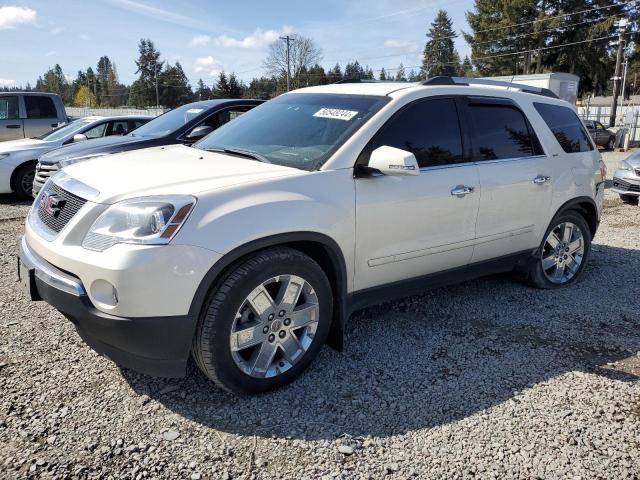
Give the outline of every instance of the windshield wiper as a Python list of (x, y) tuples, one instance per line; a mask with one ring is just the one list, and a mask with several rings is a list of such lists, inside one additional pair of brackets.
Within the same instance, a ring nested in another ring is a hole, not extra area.
[(214, 152), (220, 153), (224, 153), (233, 154), (248, 158), (259, 161), (265, 163), (271, 164), (272, 162), (262, 155), (258, 153), (252, 151), (236, 148), (223, 148), (212, 147), (204, 150)]

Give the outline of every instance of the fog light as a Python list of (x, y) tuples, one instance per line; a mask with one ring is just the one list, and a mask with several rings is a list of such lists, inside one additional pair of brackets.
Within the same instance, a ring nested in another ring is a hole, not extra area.
[(93, 282), (90, 289), (94, 301), (104, 308), (113, 308), (117, 305), (119, 301), (117, 289), (110, 282), (100, 279)]

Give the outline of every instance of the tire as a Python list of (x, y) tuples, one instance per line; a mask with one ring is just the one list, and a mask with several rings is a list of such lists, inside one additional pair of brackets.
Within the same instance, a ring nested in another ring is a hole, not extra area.
[(609, 151), (613, 151), (615, 148), (615, 137), (610, 137), (605, 147), (606, 150)]
[(17, 168), (13, 175), (12, 186), (15, 195), (21, 199), (26, 200), (33, 200), (32, 194), (33, 182), (35, 175), (35, 171), (36, 163), (32, 162), (24, 164)]
[[(333, 301), (331, 287), (325, 273), (313, 259), (294, 249), (282, 247), (276, 247), (259, 252), (239, 262), (214, 288), (207, 298), (198, 323), (192, 346), (192, 356), (202, 372), (217, 385), (235, 394), (254, 394), (270, 391), (288, 384), (301, 374), (318, 354), (328, 335), (332, 316)], [(280, 301), (285, 291), (295, 291), (302, 285), (299, 301), (292, 306)], [(303, 323), (305, 317), (310, 323), (296, 329), (296, 322)], [(242, 343), (249, 348), (231, 348)], [(240, 331), (249, 332), (243, 337), (236, 333)], [(253, 303), (248, 302), (253, 296)]]
[[(528, 283), (537, 288), (550, 289), (566, 287), (580, 280), (590, 257), (591, 247), (591, 234), (588, 224), (581, 214), (572, 210), (561, 213), (554, 218), (545, 233), (541, 244), (530, 264), (528, 270)], [(562, 235), (564, 231), (561, 227), (568, 224), (573, 225), (571, 239), (568, 243)], [(581, 249), (571, 251), (581, 238)], [(559, 244), (554, 249), (551, 244), (559, 240)], [(555, 240), (551, 238), (551, 233), (555, 233)], [(558, 276), (561, 269), (564, 276)]]
[(639, 197), (638, 196), (630, 195), (622, 195), (621, 193), (620, 197), (623, 203), (631, 205), (638, 205), (639, 201)]

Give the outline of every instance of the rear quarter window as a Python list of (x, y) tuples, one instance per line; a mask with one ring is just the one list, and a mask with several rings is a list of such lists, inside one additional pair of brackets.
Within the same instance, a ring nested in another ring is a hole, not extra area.
[(557, 105), (538, 103), (534, 103), (534, 106), (552, 132), (563, 149), (565, 153), (576, 153), (594, 150), (590, 137), (576, 113), (570, 108)]

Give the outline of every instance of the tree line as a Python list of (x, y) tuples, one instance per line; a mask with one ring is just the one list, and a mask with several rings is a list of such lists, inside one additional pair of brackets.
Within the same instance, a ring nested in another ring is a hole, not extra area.
[[(574, 73), (581, 78), (579, 95), (610, 93), (615, 59), (616, 21), (625, 16), (635, 25), (637, 13), (631, 1), (577, 0), (475, 0), (473, 9), (466, 14), (470, 30), (459, 34), (453, 28), (451, 18), (445, 10), (438, 11), (427, 32), (422, 53), (421, 65), (393, 67), (376, 71), (355, 61), (325, 69), (321, 64), (322, 52), (312, 39), (296, 35), (290, 43), (290, 78), (291, 88), (328, 84), (347, 79), (373, 79), (401, 81), (418, 81), (435, 76), (492, 76), (540, 73), (554, 71)], [(266, 73), (245, 83), (233, 72), (220, 72), (213, 84), (207, 84), (200, 78), (192, 88), (180, 63), (171, 64), (166, 61), (150, 39), (141, 39), (138, 46), (139, 54), (136, 63), (138, 78), (130, 85), (120, 84), (115, 63), (105, 56), (99, 58), (95, 71), (91, 67), (77, 73), (75, 79), (70, 81), (57, 64), (36, 80), (35, 90), (59, 93), (69, 105), (117, 107), (125, 105), (144, 107), (158, 104), (170, 108), (195, 100), (218, 98), (271, 98), (286, 91), (287, 83), (286, 45), (282, 42), (273, 42), (262, 65)], [(636, 46), (629, 56), (629, 82), (631, 94), (639, 91), (636, 81), (640, 68), (640, 47)], [(470, 55), (462, 59), (454, 45), (460, 34), (470, 47)], [(638, 32), (630, 31), (628, 40), (638, 40)]]

